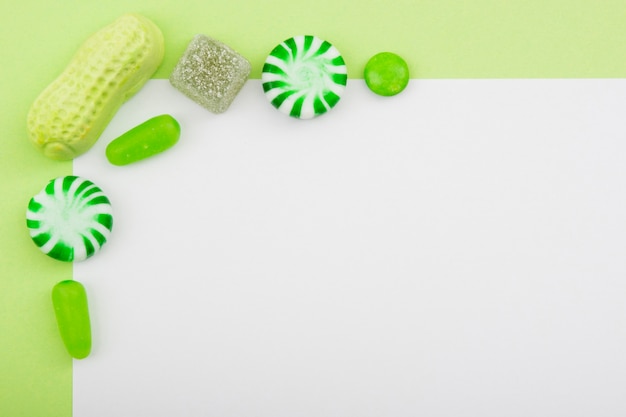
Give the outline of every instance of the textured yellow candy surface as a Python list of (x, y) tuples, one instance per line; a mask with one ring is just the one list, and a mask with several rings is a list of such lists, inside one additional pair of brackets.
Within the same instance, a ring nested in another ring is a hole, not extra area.
[(52, 82), (34, 102), (27, 117), (27, 127), (30, 139), (48, 157), (58, 160), (70, 160), (87, 151), (97, 140), (121, 105), (141, 88), (161, 64), (164, 54), (164, 41), (161, 31), (152, 21), (138, 14), (126, 14), (94, 34), (85, 41), (61, 75)]

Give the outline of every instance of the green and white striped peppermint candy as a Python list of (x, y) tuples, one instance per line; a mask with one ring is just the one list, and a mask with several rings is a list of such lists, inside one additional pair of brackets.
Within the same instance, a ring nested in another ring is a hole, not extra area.
[(262, 71), (262, 83), (265, 94), (271, 104), (285, 114), (302, 119), (308, 119), (321, 115), (335, 106), (340, 99), (347, 83), (347, 70), (344, 59), (336, 48), (328, 42), (312, 35), (303, 35), (290, 38), (281, 43), (274, 48), (265, 61)]
[(26, 223), (33, 241), (44, 253), (55, 259), (68, 262), (75, 261), (82, 261), (98, 252), (108, 239), (112, 229), (113, 219), (110, 201), (100, 188), (90, 181), (77, 176), (62, 176), (50, 181), (44, 189), (32, 198), (29, 202), (26, 214)]

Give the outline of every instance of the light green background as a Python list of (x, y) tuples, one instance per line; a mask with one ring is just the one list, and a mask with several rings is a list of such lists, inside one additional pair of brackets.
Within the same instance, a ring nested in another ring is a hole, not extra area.
[(72, 276), (71, 265), (61, 264), (42, 255), (31, 242), (25, 228), (24, 214), (28, 199), (53, 177), (71, 173), (72, 164), (46, 160), (26, 140), (25, 117), (29, 106), (40, 91), (60, 72), (84, 39), (125, 12), (136, 11), (150, 17), (161, 27), (166, 39), (166, 57), (155, 78), (166, 78), (191, 37), (197, 33), (203, 33), (227, 43), (251, 61), (253, 67), (252, 78), (259, 78), (264, 57), (279, 41), (297, 34), (313, 34), (331, 41), (345, 56), (351, 78), (362, 78), (361, 69), (372, 54), (385, 50), (397, 52), (407, 60), (414, 78), (626, 78), (626, 0), (401, 0), (391, 1), (282, 0), (267, 2), (248, 0), (209, 1), (115, 0), (104, 2), (89, 0), (24, 0), (20, 2), (3, 1), (0, 6), (0, 36), (3, 58), (0, 68), (0, 79), (2, 132), (0, 136), (0, 323), (0, 417), (67, 417), (71, 415), (72, 364), (59, 339), (50, 302), (50, 291), (55, 282)]

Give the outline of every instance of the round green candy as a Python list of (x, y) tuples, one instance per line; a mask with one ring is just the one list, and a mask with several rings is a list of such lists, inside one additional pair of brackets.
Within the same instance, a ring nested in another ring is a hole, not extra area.
[(131, 129), (109, 143), (106, 149), (106, 156), (111, 164), (121, 166), (142, 160), (162, 152), (176, 144), (180, 136), (180, 126), (176, 119), (169, 115), (164, 114), (152, 118)]
[(373, 56), (367, 63), (364, 70), (364, 78), (366, 83), (370, 90), (379, 95), (384, 96), (393, 96), (403, 91), (408, 84), (409, 80), (409, 69), (407, 63), (399, 55), (389, 52), (382, 52)]

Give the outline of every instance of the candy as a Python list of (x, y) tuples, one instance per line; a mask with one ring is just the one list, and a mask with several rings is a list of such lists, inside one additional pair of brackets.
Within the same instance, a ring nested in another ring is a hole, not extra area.
[(409, 81), (409, 71), (407, 63), (399, 56), (390, 52), (382, 52), (373, 56), (367, 63), (364, 70), (364, 78), (366, 83), (370, 90), (379, 95), (384, 96), (392, 96), (397, 94), (404, 90)]
[(262, 84), (266, 97), (272, 105), (285, 114), (302, 119), (310, 119), (325, 113), (336, 105), (340, 99), (347, 83), (347, 69), (343, 58), (335, 47), (326, 41), (314, 36), (306, 35), (290, 38), (276, 46), (271, 52), (267, 58), (262, 69)]
[(64, 176), (51, 180), (43, 190), (33, 197), (29, 202), (26, 214), (26, 224), (33, 242), (39, 247), (42, 252), (55, 259), (68, 262), (75, 261), (82, 261), (98, 252), (108, 239), (112, 229), (113, 219), (111, 205), (105, 194), (93, 182), (77, 176)]
[(83, 285), (77, 281), (69, 280), (65, 280), (56, 284), (52, 290), (52, 301), (59, 331), (63, 342), (69, 354), (76, 359), (82, 359), (86, 357), (90, 354), (92, 342), (90, 321), (86, 291)]
[(180, 125), (172, 116), (165, 114), (152, 118), (133, 128), (110, 142), (106, 149), (106, 156), (111, 164), (120, 166), (125, 165), (153, 156), (166, 150), (176, 144), (180, 136)]
[(169, 79), (171, 84), (185, 95), (213, 113), (222, 113), (227, 110), (245, 83), (251, 71), (251, 65), (246, 59), (228, 46), (204, 35), (199, 34), (193, 38), (171, 74)]
[(86, 152), (97, 140), (121, 105), (142, 87), (155, 71), (162, 61), (164, 53), (164, 42), (162, 34), (158, 27), (145, 17), (135, 14), (126, 14), (93, 35), (84, 42), (64, 71), (40, 94), (31, 107), (27, 117), (27, 126), (30, 139), (47, 157), (58, 160), (70, 160)]

